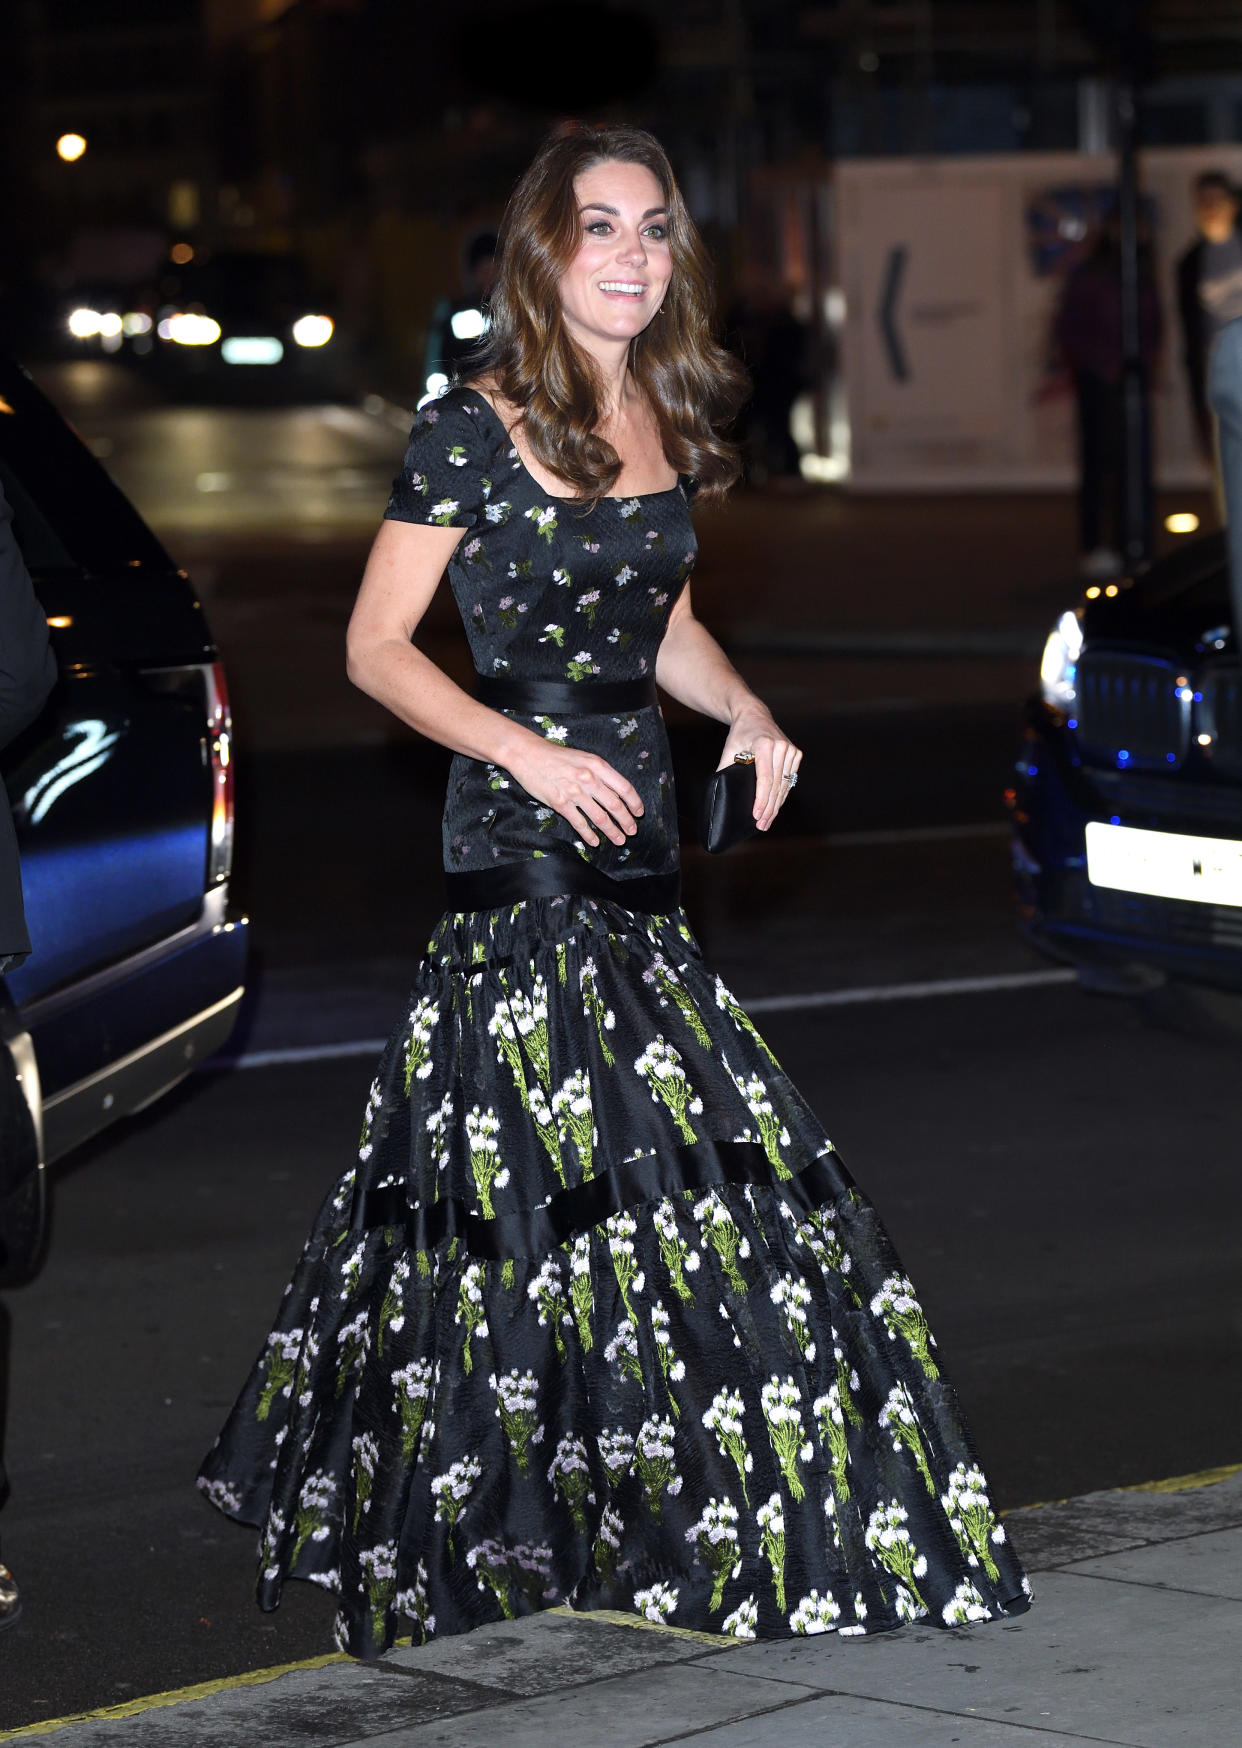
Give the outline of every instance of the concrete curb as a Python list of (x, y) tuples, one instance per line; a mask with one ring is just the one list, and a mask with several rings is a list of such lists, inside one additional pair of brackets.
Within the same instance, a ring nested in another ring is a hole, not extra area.
[(375, 1666), (331, 1656), (3, 1733), (0, 1742), (32, 1745), (52, 1738), (59, 1748), (223, 1748), (256, 1741), (280, 1748), (492, 1748), (499, 1738), (510, 1748), (654, 1748), (691, 1739), (718, 1748), (799, 1748), (833, 1741), (866, 1748), (1067, 1748), (1088, 1742), (1150, 1748), (1231, 1748), (1237, 1737), (1232, 1645), (1242, 1621), (1242, 1588), (1236, 1577), (1242, 1540), (1242, 1465), (1143, 1487), (1103, 1492), (1013, 1512), (1006, 1520), (1037, 1580), (1034, 1613), (1003, 1625), (939, 1631), (921, 1627), (846, 1644), (833, 1637), (745, 1644), (653, 1626), (626, 1616), (552, 1611), (417, 1647), (403, 1646)]

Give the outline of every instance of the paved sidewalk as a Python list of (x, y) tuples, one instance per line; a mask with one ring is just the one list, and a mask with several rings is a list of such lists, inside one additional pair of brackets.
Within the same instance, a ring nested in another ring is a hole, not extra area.
[(58, 1748), (433, 1748), (649, 1748), (684, 1742), (716, 1748), (1061, 1748), (1088, 1743), (1132, 1748), (1233, 1748), (1238, 1740), (1237, 1660), (1242, 1624), (1242, 1467), (1141, 1489), (1105, 1492), (1011, 1514), (1007, 1522), (1035, 1578), (1036, 1608), (1013, 1623), (947, 1632), (918, 1627), (870, 1639), (819, 1638), (738, 1645), (703, 1635), (650, 1627), (627, 1616), (549, 1613), (395, 1653), (369, 1667), (336, 1657), (0, 1736), (31, 1748), (51, 1737)]

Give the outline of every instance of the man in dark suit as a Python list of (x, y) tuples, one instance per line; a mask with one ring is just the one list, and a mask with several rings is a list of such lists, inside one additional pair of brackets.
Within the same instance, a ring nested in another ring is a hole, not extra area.
[[(57, 669), (49, 644), (47, 624), (13, 532), (10, 509), (0, 483), (0, 750), (36, 718), (54, 684)], [(16, 838), (6, 796), (0, 785), (0, 974), (23, 962), (31, 947), (26, 927)], [(10, 1572), (0, 1560), (0, 1628), (14, 1620), (20, 1611), (20, 1594)], [(0, 1504), (7, 1491), (7, 1480), (0, 1455)], [(0, 1376), (0, 1391), (7, 1381)]]

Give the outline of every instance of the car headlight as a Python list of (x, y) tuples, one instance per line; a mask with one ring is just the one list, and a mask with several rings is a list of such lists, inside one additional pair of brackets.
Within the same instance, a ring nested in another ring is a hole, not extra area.
[(292, 336), (297, 345), (304, 348), (317, 348), (326, 344), (333, 337), (334, 325), (331, 318), (324, 315), (306, 314), (293, 323)]
[(101, 321), (100, 313), (87, 307), (80, 307), (73, 310), (67, 319), (67, 327), (73, 337), (81, 339), (90, 338), (99, 334)]
[(201, 313), (175, 311), (160, 321), (157, 328), (158, 337), (186, 346), (205, 346), (214, 344), (220, 337), (221, 332), (220, 325), (213, 319)]
[(1041, 691), (1045, 702), (1059, 709), (1068, 709), (1076, 700), (1076, 671), (1083, 644), (1083, 633), (1078, 613), (1066, 610), (1060, 617), (1045, 644), (1040, 667)]

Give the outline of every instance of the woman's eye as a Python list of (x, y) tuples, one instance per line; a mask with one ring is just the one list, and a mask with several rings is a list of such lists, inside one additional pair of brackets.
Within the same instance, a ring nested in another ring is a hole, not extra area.
[(655, 224), (647, 227), (645, 234), (654, 240), (661, 241), (666, 240), (668, 234), (666, 226), (662, 224)]
[(607, 221), (600, 220), (590, 223), (586, 228), (589, 234), (600, 235), (608, 234), (611, 228)]

